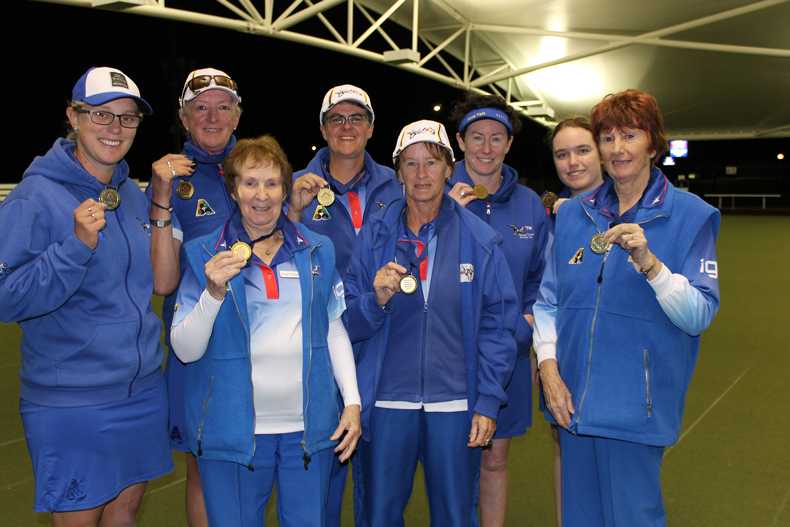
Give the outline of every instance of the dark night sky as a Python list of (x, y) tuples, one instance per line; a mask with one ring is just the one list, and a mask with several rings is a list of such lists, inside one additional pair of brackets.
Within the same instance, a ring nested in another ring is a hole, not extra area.
[[(346, 55), (298, 44), (208, 27), (111, 12), (25, 1), (16, 3), (14, 13), (6, 17), (6, 27), (23, 27), (23, 36), (10, 41), (5, 53), (13, 76), (6, 84), (7, 101), (11, 104), (13, 138), (10, 170), (4, 171), (0, 181), (17, 182), (33, 156), (44, 152), (65, 129), (64, 109), (74, 82), (90, 65), (116, 66), (132, 77), (156, 112), (145, 120), (127, 157), (134, 177), (148, 180), (151, 162), (168, 152), (179, 151), (182, 139), (176, 123), (177, 100), (185, 75), (195, 68), (213, 66), (228, 72), (239, 84), (244, 110), (238, 132), (239, 138), (271, 133), (279, 139), (295, 168), (302, 168), (312, 156), (311, 145), (323, 146), (317, 115), (324, 92), (335, 84), (352, 83), (369, 92), (376, 112), (376, 131), (367, 148), (379, 162), (387, 163), (399, 128), (415, 119), (430, 118), (444, 122), (452, 135), (447, 118), (451, 105), (462, 93), (440, 83), (393, 68)], [(690, 145), (690, 157), (667, 171), (669, 176), (696, 171), (700, 191), (737, 192), (779, 192), (790, 197), (790, 159), (779, 162), (775, 153), (782, 151), (790, 158), (790, 140), (694, 142)], [(535, 191), (558, 187), (549, 151), (544, 142), (545, 128), (527, 121), (521, 134), (516, 138), (508, 160)], [(739, 176), (724, 178), (724, 165), (739, 165)], [(16, 78), (22, 82), (22, 97), (13, 89)], [(432, 105), (442, 104), (442, 112), (433, 112)]]

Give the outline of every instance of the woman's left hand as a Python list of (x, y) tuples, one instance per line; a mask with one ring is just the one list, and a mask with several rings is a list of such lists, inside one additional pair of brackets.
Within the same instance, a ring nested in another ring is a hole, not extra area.
[(350, 458), (357, 446), (361, 433), (361, 420), (360, 415), (361, 409), (358, 404), (353, 404), (345, 407), (340, 419), (339, 425), (330, 439), (337, 440), (342, 437), (342, 441), (335, 447), (334, 452), (339, 454), (339, 461), (344, 462)]
[(631, 223), (618, 224), (604, 233), (604, 240), (608, 243), (617, 244), (629, 253), (632, 262), (637, 271), (642, 271), (656, 267), (656, 256), (650, 251), (646, 237), (643, 229), (640, 225)]
[(489, 417), (476, 413), (474, 413), (470, 429), (469, 440), (467, 446), (470, 447), (482, 447), (490, 445), (496, 430), (496, 421)]

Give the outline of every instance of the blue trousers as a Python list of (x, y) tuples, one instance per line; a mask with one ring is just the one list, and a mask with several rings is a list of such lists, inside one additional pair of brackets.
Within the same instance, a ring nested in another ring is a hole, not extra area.
[(363, 514), (369, 527), (395, 527), (404, 525), (403, 513), (411, 495), (417, 462), (423, 465), (432, 526), (468, 526), (473, 513), (473, 502), (475, 475), (480, 463), (480, 449), (467, 447), (470, 422), (467, 412), (430, 412), (374, 408), (371, 417), (370, 442), (361, 441), (360, 455), (363, 490)]
[[(338, 456), (334, 456), (332, 465), (326, 510), (327, 510), (326, 527), (340, 527), (341, 523), (341, 514), (348, 470), (351, 460), (341, 463)], [(355, 510), (356, 508), (356, 499), (355, 501)]]
[(562, 460), (562, 511), (564, 527), (666, 527), (666, 518), (660, 487), (660, 471), (664, 448), (606, 438), (574, 435), (558, 427)]
[(332, 462), (334, 457), (332, 449), (326, 449), (312, 455), (308, 468), (304, 466), (304, 452), (301, 446), (302, 432), (296, 433), (256, 435), (256, 449), (251, 468), (233, 462), (199, 459), (199, 464), (209, 523), (213, 527), (259, 527), (264, 524), (264, 511), (276, 481), (279, 498), (277, 504), (279, 524), (284, 527), (324, 527), (326, 513), (325, 508)]

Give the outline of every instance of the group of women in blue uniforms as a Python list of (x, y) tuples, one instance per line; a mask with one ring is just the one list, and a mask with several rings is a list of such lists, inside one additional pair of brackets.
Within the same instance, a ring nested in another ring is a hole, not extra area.
[[(354, 513), (356, 525), (402, 525), (418, 461), (423, 466), (433, 525), (504, 525), (509, 441), (531, 426), (533, 380), (539, 370), (546, 417), (557, 427), (562, 461), (560, 512), (565, 525), (664, 525), (659, 479), (662, 449), (675, 440), (702, 333), (718, 310), (716, 254), (717, 213), (694, 196), (676, 191), (654, 164), (666, 148), (660, 113), (653, 97), (633, 90), (607, 97), (593, 111), (591, 127), (579, 119), (561, 123), (552, 135), (552, 151), (566, 194), (549, 208), (504, 161), (520, 126), (517, 114), (501, 97), (469, 94), (454, 107), (455, 140), (465, 159), (457, 161), (443, 124), (423, 119), (402, 128), (393, 153), (394, 170), (374, 161), (365, 148), (374, 131), (375, 114), (368, 93), (353, 85), (336, 86), (326, 93), (318, 117), (326, 144), (304, 170), (293, 173), (283, 150), (271, 136), (236, 141), (241, 99), (236, 82), (223, 71), (207, 67), (188, 74), (179, 99), (179, 117), (187, 138), (181, 151), (155, 160), (146, 196), (129, 179), (125, 155), (144, 116), (152, 111), (132, 80), (116, 68), (91, 68), (75, 84), (67, 111), (72, 132), (34, 162), (0, 209), (0, 220), (10, 233), (0, 244), (0, 297), (4, 322), (18, 322), (23, 329), (20, 407), (36, 480), (36, 510), (52, 512), (54, 525), (133, 525), (148, 481), (171, 471), (170, 447), (187, 453), (187, 517), (190, 525), (260, 525), (273, 487), (277, 487), (281, 525), (339, 525), (349, 460), (354, 471)], [(151, 293), (167, 295), (163, 315), (170, 353), (163, 373), (158, 321), (151, 308)], [(53, 438), (52, 429), (71, 431)], [(610, 179), (601, 177), (601, 159)]]

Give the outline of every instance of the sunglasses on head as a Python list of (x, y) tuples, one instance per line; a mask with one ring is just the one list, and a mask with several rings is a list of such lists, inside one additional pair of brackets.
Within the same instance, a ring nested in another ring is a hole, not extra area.
[(188, 79), (184, 92), (189, 88), (194, 93), (209, 87), (213, 79), (214, 86), (227, 88), (235, 92), (237, 91), (237, 85), (235, 81), (229, 77), (220, 75), (198, 75)]

